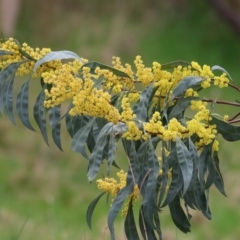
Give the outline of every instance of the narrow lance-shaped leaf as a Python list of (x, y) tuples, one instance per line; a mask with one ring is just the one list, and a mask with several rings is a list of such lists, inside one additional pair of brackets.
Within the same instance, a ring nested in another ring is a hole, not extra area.
[[(4, 68), (0, 71), (0, 110), (3, 115), (4, 107), (4, 99), (6, 99), (9, 97), (7, 96), (6, 95), (6, 89), (9, 87), (5, 84), (8, 84), (8, 80), (9, 82), (11, 78), (13, 82), (14, 81), (14, 77), (17, 70), (19, 66), (25, 62), (27, 61), (20, 61), (22, 62), (17, 62), (11, 63)], [(10, 83), (13, 84), (13, 83), (14, 82)], [(10, 96), (11, 98), (13, 97), (11, 96)]]
[(212, 116), (211, 124), (215, 124), (217, 125), (217, 129), (218, 133), (220, 133), (225, 140), (230, 141), (236, 141), (240, 140), (240, 127), (238, 126), (234, 126), (226, 122), (220, 120)]
[(183, 93), (189, 88), (195, 85), (197, 85), (201, 83), (204, 79), (205, 78), (193, 76), (189, 76), (180, 81), (174, 90), (173, 89), (172, 98), (171, 97), (172, 101), (174, 98), (179, 96)]
[(204, 189), (201, 189), (200, 183), (197, 178), (197, 180), (196, 185), (194, 191), (195, 205), (196, 203), (197, 208), (201, 210), (203, 214), (206, 218), (211, 219), (211, 213), (209, 208), (207, 199), (206, 198)]
[(90, 229), (92, 229), (91, 224), (92, 220), (92, 216), (96, 206), (101, 197), (106, 193), (104, 192), (102, 193), (96, 198), (92, 201), (88, 207), (86, 215), (87, 223)]
[(123, 204), (125, 199), (133, 192), (133, 183), (129, 183), (123, 188), (119, 191), (113, 202), (108, 215), (108, 225), (111, 235), (111, 240), (115, 240), (114, 222), (115, 219)]
[(200, 98), (196, 97), (189, 97), (185, 98), (182, 98), (178, 100), (176, 104), (171, 111), (169, 115), (169, 119), (171, 119), (175, 117), (179, 117), (177, 116), (182, 113), (184, 111), (190, 106), (192, 100), (197, 100)]
[(130, 78), (126, 73), (119, 70), (115, 68), (105, 65), (102, 64), (97, 62), (89, 62), (85, 64), (80, 68), (86, 67), (90, 68), (90, 72), (94, 74), (95, 72), (95, 70), (98, 66), (101, 69), (105, 69), (110, 71), (117, 76), (126, 78)]
[(91, 181), (95, 178), (98, 172), (103, 159), (103, 154), (104, 148), (106, 144), (107, 140), (107, 136), (103, 136), (100, 141), (97, 142), (93, 151), (90, 157), (89, 162), (89, 167), (87, 177), (88, 175), (88, 180)]
[(83, 63), (83, 60), (78, 55), (73, 52), (64, 50), (65, 51), (57, 51), (51, 52), (46, 55), (35, 63), (33, 71), (34, 71), (35, 73), (39, 66), (43, 64), (54, 60), (69, 59), (76, 59)]
[(107, 171), (108, 176), (110, 173), (110, 168), (115, 158), (116, 154), (117, 147), (117, 143), (114, 135), (112, 133), (110, 136), (109, 142), (108, 155), (107, 160), (108, 164)]
[(182, 194), (183, 196), (186, 192), (188, 188), (192, 178), (193, 166), (193, 164), (190, 153), (184, 143), (177, 137), (176, 138), (176, 149), (177, 157), (182, 174), (183, 178), (183, 190)]
[(3, 88), (2, 95), (3, 93), (3, 106), (6, 113), (6, 114), (12, 123), (15, 125), (15, 121), (13, 109), (13, 85), (15, 77), (15, 76), (13, 73), (10, 78), (7, 82), (4, 83)]
[(181, 231), (185, 233), (190, 232), (190, 226), (191, 226), (186, 215), (185, 214), (180, 204), (180, 200), (179, 196), (176, 196), (172, 202), (170, 202), (169, 207), (172, 219), (175, 224)]
[(147, 110), (151, 101), (150, 97), (154, 89), (153, 84), (150, 84), (149, 86), (144, 89), (140, 96), (140, 98), (138, 102), (135, 105), (133, 110), (139, 120), (146, 121), (147, 115)]
[(191, 139), (190, 137), (189, 140), (189, 150), (191, 157), (191, 158), (193, 161), (193, 169), (192, 178), (190, 183), (189, 188), (190, 189), (195, 187), (196, 180), (198, 176), (199, 166), (199, 159), (197, 150), (192, 140)]
[(143, 239), (146, 240), (150, 239), (153, 240), (157, 240), (156, 236), (154, 232), (154, 229), (150, 226), (146, 220), (145, 212), (143, 209), (144, 206), (142, 204), (141, 209), (139, 213), (139, 226)]
[(213, 66), (211, 69), (212, 71), (219, 70), (225, 73), (226, 73), (229, 78), (229, 79), (233, 81), (229, 73), (223, 68), (217, 65)]
[(29, 93), (28, 93), (31, 76), (27, 79), (27, 80), (21, 87), (17, 95), (16, 102), (16, 107), (17, 113), (20, 119), (24, 126), (33, 131), (35, 131), (35, 130), (32, 126), (29, 119), (29, 115), (28, 111), (29, 107)]
[(185, 61), (179, 60), (176, 61), (175, 61), (161, 65), (161, 70), (165, 70), (172, 69), (179, 66), (188, 66), (191, 64)]
[(208, 145), (204, 146), (202, 151), (199, 157), (199, 180), (202, 191), (204, 189), (205, 179), (206, 172), (207, 170), (207, 166), (210, 156), (210, 147), (211, 146)]
[(52, 129), (52, 137), (54, 142), (58, 148), (62, 151), (61, 140), (61, 122), (58, 121), (60, 117), (61, 113), (60, 114), (61, 106), (62, 105), (59, 105), (49, 109), (49, 122)]
[(88, 136), (95, 120), (95, 118), (93, 118), (90, 122), (83, 127), (79, 129), (77, 133), (74, 135), (72, 140), (71, 147), (75, 152), (77, 152), (81, 153), (84, 147)]
[(138, 233), (134, 217), (133, 210), (133, 206), (132, 202), (133, 200), (132, 197), (129, 203), (127, 215), (125, 219), (124, 225), (125, 233), (126, 236), (128, 240), (138, 240), (140, 239)]
[(167, 196), (164, 202), (161, 207), (163, 208), (164, 207), (168, 205), (175, 197), (179, 192), (181, 189), (183, 185), (183, 179), (180, 167), (178, 166), (180, 165), (175, 162), (172, 168), (172, 180), (168, 191)]
[(213, 160), (215, 164), (216, 172), (216, 176), (214, 182), (214, 184), (217, 188), (223, 195), (227, 197), (227, 196), (224, 189), (224, 184), (222, 176), (220, 171), (219, 164), (219, 160), (217, 152), (214, 152), (213, 156)]
[(152, 206), (153, 207), (157, 207), (156, 203), (155, 194), (156, 194), (155, 191), (157, 182), (157, 178), (159, 173), (159, 166), (158, 159), (155, 153), (155, 148), (154, 150), (151, 140), (149, 144), (148, 155), (148, 165), (150, 172), (147, 180), (146, 189), (147, 194), (145, 198), (143, 200), (143, 204), (147, 204), (147, 203), (151, 202)]
[(38, 96), (34, 105), (34, 118), (40, 130), (44, 140), (48, 145), (48, 139), (46, 123), (46, 114), (44, 104), (45, 96), (45, 92), (44, 94), (45, 87), (44, 87)]

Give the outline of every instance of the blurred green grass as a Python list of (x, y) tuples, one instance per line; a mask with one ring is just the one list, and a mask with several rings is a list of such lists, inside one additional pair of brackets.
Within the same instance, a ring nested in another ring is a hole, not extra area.
[[(120, 56), (125, 61), (131, 63), (136, 55), (142, 55), (143, 59), (148, 66), (154, 61), (159, 61), (163, 63), (179, 59), (189, 61), (193, 60), (198, 61), (202, 64), (215, 65), (220, 65), (229, 71), (236, 83), (239, 83), (239, 73), (240, 45), (239, 40), (227, 25), (202, 1), (191, 2), (187, 1), (182, 5), (171, 6), (171, 3), (161, 4), (153, 0), (153, 6), (141, 3), (126, 5), (116, 2), (102, 1), (102, 3), (86, 3), (75, 1), (75, 8), (61, 8), (60, 3), (54, 15), (46, 16), (45, 11), (47, 6), (41, 7), (41, 3), (27, 0), (22, 7), (22, 12), (15, 37), (21, 41), (25, 41), (36, 47), (50, 47), (54, 50), (66, 49), (76, 51), (80, 56), (110, 64), (112, 55)], [(109, 206), (104, 198), (100, 201), (93, 216), (93, 231), (89, 230), (86, 221), (86, 211), (89, 204), (100, 192), (94, 184), (89, 184), (86, 176), (87, 162), (78, 155), (70, 150), (70, 137), (63, 131), (63, 140), (64, 152), (60, 152), (51, 142), (49, 148), (43, 141), (39, 133), (30, 132), (19, 123), (14, 127), (6, 118), (0, 117), (0, 138), (0, 239), (15, 240), (25, 240), (36, 239), (57, 240), (72, 239), (80, 240), (109, 239), (106, 216)], [(170, 218), (168, 209), (163, 210), (161, 217), (164, 240), (183, 240), (222, 239), (226, 240), (239, 239), (240, 209), (239, 211), (240, 195), (239, 190), (240, 180), (239, 176), (240, 166), (238, 159), (238, 143), (226, 143), (221, 140), (220, 158), (228, 199), (221, 195), (215, 188), (211, 189), (210, 202), (213, 217), (211, 221), (206, 220), (199, 212), (194, 212), (192, 221), (192, 232), (186, 235), (177, 230)], [(213, 98), (226, 98), (233, 101), (238, 99), (239, 94), (215, 88), (205, 92)], [(124, 239), (123, 224), (120, 216), (116, 222), (117, 240)], [(127, 163), (120, 147), (117, 162), (123, 166)], [(33, 101), (36, 94), (35, 83), (32, 83), (33, 90), (31, 94)], [(230, 108), (229, 113), (233, 114), (236, 110)], [(77, 12), (77, 7), (81, 8), (81, 13)], [(50, 11), (54, 5), (49, 4)], [(226, 111), (221, 105), (220, 110)]]

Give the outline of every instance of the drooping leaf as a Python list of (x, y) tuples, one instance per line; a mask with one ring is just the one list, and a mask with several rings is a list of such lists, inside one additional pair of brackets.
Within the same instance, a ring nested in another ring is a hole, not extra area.
[(92, 221), (92, 216), (96, 206), (101, 197), (106, 193), (104, 192), (102, 193), (96, 198), (92, 201), (88, 207), (87, 211), (86, 216), (87, 223), (90, 229), (92, 229), (91, 223)]
[(195, 203), (198, 209), (202, 211), (203, 214), (206, 218), (211, 219), (211, 214), (207, 199), (206, 198), (204, 190), (205, 189), (201, 189), (200, 183), (198, 180), (197, 183), (195, 187), (194, 192)]
[(179, 66), (188, 66), (191, 64), (185, 61), (179, 60), (176, 61), (175, 61), (161, 65), (161, 70), (167, 70), (172, 69)]
[[(6, 106), (6, 104), (9, 104), (10, 109), (11, 108), (13, 99), (13, 96), (9, 93), (11, 93), (14, 79), (16, 72), (20, 65), (27, 61), (25, 61), (24, 59), (24, 61), (11, 63), (4, 68), (0, 71), (0, 110), (2, 114), (4, 113), (4, 109)], [(9, 119), (13, 122), (16, 122), (12, 119)], [(8, 93), (5, 91), (8, 90)]]
[(45, 94), (44, 92), (45, 88), (46, 87), (44, 87), (38, 96), (34, 105), (34, 118), (39, 128), (45, 142), (48, 144), (48, 139), (46, 123), (46, 114), (44, 106)]
[(3, 91), (0, 92), (3, 94), (3, 106), (6, 113), (6, 114), (12, 123), (15, 125), (15, 121), (13, 109), (13, 85), (15, 77), (14, 73), (13, 75), (12, 73), (9, 80), (3, 84)]
[(236, 141), (240, 140), (240, 127), (238, 126), (234, 126), (226, 122), (220, 120), (212, 116), (211, 124), (215, 124), (217, 125), (217, 129), (218, 133), (220, 133), (225, 140), (230, 141)]
[(20, 119), (24, 126), (25, 126), (29, 129), (33, 131), (35, 131), (35, 130), (32, 126), (29, 119), (29, 115), (28, 111), (29, 107), (28, 105), (29, 101), (29, 97), (28, 93), (31, 76), (27, 79), (27, 80), (21, 87), (17, 95), (16, 102), (16, 107), (17, 113)]
[(223, 72), (226, 73), (230, 80), (233, 81), (229, 73), (223, 68), (217, 65), (214, 66), (210, 69), (213, 71), (218, 70)]
[(117, 195), (114, 200), (110, 209), (108, 216), (108, 225), (111, 235), (111, 240), (115, 240), (114, 222), (115, 219), (123, 204), (125, 199), (133, 192), (133, 183), (129, 183), (117, 193)]
[(183, 93), (189, 88), (196, 85), (200, 84), (204, 79), (205, 78), (194, 76), (189, 76), (180, 81), (176, 87), (173, 91), (171, 99), (172, 100), (176, 97), (180, 96)]
[(34, 71), (35, 73), (39, 66), (43, 64), (54, 60), (71, 59), (76, 59), (83, 63), (82, 57), (81, 59), (76, 53), (69, 51), (65, 51), (65, 50), (63, 51), (57, 51), (51, 52), (44, 56), (44, 57), (40, 59), (35, 63), (33, 71)]
[(188, 108), (193, 100), (197, 100), (200, 98), (196, 97), (185, 97), (187, 98), (182, 98), (178, 100), (176, 104), (171, 111), (169, 115), (169, 120), (175, 117), (176, 118)]
[(183, 196), (186, 192), (188, 188), (192, 178), (193, 168), (193, 160), (191, 159), (191, 155), (185, 144), (177, 137), (176, 140), (176, 149), (177, 157), (182, 174), (183, 178), (183, 190), (182, 194)]
[(219, 164), (219, 160), (217, 152), (214, 152), (213, 156), (213, 160), (215, 164), (216, 172), (216, 176), (214, 182), (214, 184), (217, 188), (223, 195), (227, 197), (227, 196), (224, 189), (224, 182), (220, 171)]
[(125, 234), (128, 240), (140, 240), (137, 229), (134, 217), (133, 210), (132, 197), (129, 203), (127, 215), (125, 219), (124, 226)]
[(153, 85), (154, 84), (151, 84), (143, 90), (140, 96), (140, 98), (138, 102), (135, 105), (133, 109), (134, 113), (136, 114), (138, 119), (144, 121), (146, 121), (147, 117), (147, 110), (151, 101), (151, 96), (153, 92), (153, 90), (157, 91), (156, 90)]
[(175, 197), (179, 192), (181, 189), (183, 185), (183, 179), (181, 170), (178, 164), (175, 162), (172, 168), (172, 180), (168, 191), (167, 196), (164, 202), (161, 207), (162, 208), (168, 205)]
[[(148, 160), (147, 158), (148, 163), (148, 167), (150, 171), (149, 176), (148, 174), (147, 182), (145, 190), (147, 193), (143, 200), (143, 201), (142, 205), (151, 203), (151, 208), (153, 207), (158, 208), (156, 202), (156, 192), (157, 178), (159, 174), (159, 166), (158, 159), (155, 153), (155, 149), (154, 149), (152, 144), (150, 140), (148, 151)], [(152, 218), (151, 220), (153, 220)], [(153, 217), (153, 214), (152, 215)]]
[(192, 140), (191, 139), (190, 137), (189, 140), (189, 150), (191, 157), (191, 158), (193, 161), (193, 170), (192, 177), (191, 181), (189, 185), (189, 189), (191, 189), (195, 187), (195, 184), (198, 176), (199, 166), (199, 160), (198, 153), (194, 144)]
[(212, 157), (211, 159), (210, 157), (207, 165), (208, 173), (208, 175), (207, 176), (205, 185), (205, 189), (209, 189), (211, 187), (215, 180), (216, 175), (216, 171), (214, 165)]
[(169, 203), (169, 207), (172, 219), (175, 224), (182, 232), (186, 233), (190, 232), (190, 226), (191, 226), (186, 215), (185, 214), (182, 208), (180, 203), (180, 199), (179, 196), (177, 196)]
[(108, 152), (107, 163), (108, 161), (107, 173), (109, 176), (110, 172), (110, 168), (116, 156), (117, 144), (115, 136), (112, 134), (110, 135), (109, 144)]
[(159, 194), (158, 201), (158, 206), (160, 207), (162, 203), (164, 197), (166, 193), (166, 188), (168, 183), (168, 179), (169, 163), (169, 158), (171, 158), (171, 154), (176, 156), (176, 151), (171, 151), (169, 155), (167, 156), (166, 157), (165, 151), (166, 147), (166, 143), (164, 141), (162, 144), (162, 174), (158, 177), (158, 181), (160, 181), (161, 182)]
[(137, 156), (135, 145), (135, 142), (133, 140), (129, 140), (123, 139), (122, 140), (127, 157), (128, 156), (130, 164), (130, 166), (132, 173), (132, 178), (134, 178), (135, 183), (137, 183), (139, 182), (140, 174), (140, 167), (139, 160)]
[(107, 137), (106, 135), (102, 137), (100, 141), (96, 142), (95, 148), (94, 149), (89, 159), (89, 167), (87, 177), (88, 175), (88, 180), (91, 182), (96, 176), (98, 172), (103, 159), (103, 153), (107, 140), (108, 135)]
[(156, 236), (155, 235), (154, 230), (151, 228), (146, 220), (146, 216), (144, 215), (143, 206), (142, 206), (140, 211), (139, 214), (139, 225), (142, 236), (144, 240), (152, 239), (153, 240), (157, 240)]
[(202, 189), (204, 189), (205, 181), (205, 177), (207, 169), (208, 162), (210, 157), (210, 147), (211, 146), (207, 145), (205, 146), (204, 146), (202, 151), (199, 157), (199, 180), (201, 188)]
[(82, 153), (82, 151), (84, 148), (85, 144), (95, 120), (95, 118), (92, 119), (92, 120), (87, 123), (84, 127), (80, 128), (77, 132), (73, 137), (71, 145), (71, 148), (76, 152)]
[(95, 70), (98, 66), (101, 69), (105, 69), (110, 71), (117, 76), (125, 78), (130, 78), (126, 73), (112, 67), (105, 65), (102, 64), (97, 62), (89, 62), (85, 64), (80, 68), (86, 67), (90, 68), (90, 73), (94, 74), (95, 72)]
[(58, 148), (62, 151), (61, 140), (61, 122), (58, 121), (60, 117), (61, 113), (60, 114), (61, 106), (62, 105), (58, 105), (58, 106), (53, 107), (49, 109), (49, 122), (52, 129), (52, 137), (54, 142)]

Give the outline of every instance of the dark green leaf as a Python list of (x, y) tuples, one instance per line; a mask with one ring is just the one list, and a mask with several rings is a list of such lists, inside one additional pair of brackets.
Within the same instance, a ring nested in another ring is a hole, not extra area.
[(176, 149), (177, 157), (182, 174), (183, 178), (183, 190), (182, 194), (183, 196), (186, 192), (188, 188), (192, 178), (193, 168), (193, 160), (191, 159), (191, 155), (184, 143), (177, 137), (176, 138)]
[[(158, 201), (158, 206), (160, 206), (164, 197), (166, 192), (166, 188), (168, 183), (168, 178), (169, 164), (168, 160), (170, 156), (171, 155), (172, 151), (170, 153), (166, 158), (165, 153), (166, 144), (167, 143), (163, 142), (162, 149), (162, 174), (159, 178), (158, 176), (158, 181), (161, 180), (161, 184), (159, 196)], [(176, 154), (176, 152), (173, 152), (174, 153)]]
[(212, 119), (211, 124), (215, 124), (217, 125), (217, 129), (218, 133), (220, 133), (225, 140), (230, 141), (236, 141), (240, 140), (240, 127), (238, 126), (234, 126), (218, 119), (212, 116)]
[(133, 109), (134, 113), (136, 114), (138, 119), (144, 121), (146, 121), (147, 117), (147, 110), (149, 106), (150, 101), (151, 103), (151, 98), (150, 98), (152, 94), (153, 90), (157, 90), (153, 87), (153, 84), (151, 84), (143, 90), (140, 96), (140, 98), (138, 102), (135, 105)]
[(176, 104), (171, 111), (169, 115), (169, 119), (174, 118), (175, 116), (175, 118), (179, 116), (179, 114), (182, 114), (186, 109), (187, 108), (190, 106), (191, 102), (191, 101), (200, 99), (197, 97), (187, 97), (185, 98), (180, 98), (177, 102)]
[(76, 59), (83, 63), (83, 60), (76, 54), (70, 51), (54, 51), (56, 52), (51, 52), (46, 55), (35, 63), (35, 65), (33, 70), (35, 73), (39, 66), (43, 64), (54, 60), (71, 59)]
[(172, 179), (168, 192), (167, 196), (164, 202), (161, 207), (162, 208), (169, 204), (175, 197), (179, 192), (181, 189), (183, 185), (183, 179), (181, 170), (178, 164), (177, 165), (176, 161), (172, 168)]
[(45, 94), (44, 92), (45, 88), (46, 87), (44, 87), (38, 96), (34, 105), (34, 118), (40, 130), (44, 140), (48, 145), (48, 139), (46, 123), (46, 114), (44, 106)]
[(87, 223), (90, 229), (91, 229), (91, 222), (93, 213), (97, 204), (100, 199), (105, 193), (104, 191), (103, 193), (102, 193), (96, 198), (92, 201), (88, 207), (87, 211), (86, 216)]
[(125, 199), (133, 192), (133, 182), (129, 184), (128, 184), (123, 188), (119, 191), (113, 202), (108, 215), (108, 225), (111, 235), (111, 240), (115, 240), (114, 225), (114, 221), (123, 204)]
[(93, 75), (95, 72), (95, 70), (98, 66), (101, 69), (105, 69), (110, 71), (117, 76), (126, 78), (130, 78), (127, 74), (119, 70), (109, 66), (101, 64), (102, 63), (94, 62), (89, 62), (85, 64), (80, 68), (86, 67), (90, 68), (90, 71)]
[(132, 197), (129, 203), (127, 215), (125, 219), (124, 225), (125, 233), (126, 236), (128, 240), (140, 240), (137, 230), (135, 221), (133, 211)]
[(115, 158), (116, 154), (117, 147), (117, 143), (114, 135), (112, 134), (111, 133), (109, 141), (108, 156), (107, 160), (108, 162), (107, 172), (108, 176), (110, 172), (110, 168)]
[(156, 201), (155, 198), (156, 190), (157, 178), (159, 174), (159, 166), (158, 159), (155, 153), (155, 149), (154, 149), (152, 144), (150, 140), (148, 151), (148, 159), (147, 157), (148, 164), (148, 168), (150, 171), (149, 176), (148, 174), (147, 182), (145, 190), (147, 193), (145, 197), (144, 196), (142, 205), (146, 204), (151, 203), (152, 207), (156, 207), (157, 209), (157, 206), (155, 202)]
[(180, 60), (176, 60), (178, 61), (174, 61), (166, 64), (161, 65), (161, 70), (167, 70), (172, 69), (179, 66), (189, 66), (190, 64), (188, 62)]
[(180, 81), (173, 91), (171, 99), (173, 100), (174, 98), (179, 96), (187, 90), (187, 89), (192, 87), (192, 86), (200, 84), (204, 79), (205, 78), (194, 76), (191, 76), (187, 77)]
[(210, 153), (210, 147), (209, 145), (205, 145), (200, 155), (199, 160), (199, 179), (201, 188), (204, 189), (205, 182), (203, 181), (205, 181), (205, 177), (207, 169), (207, 165), (210, 157), (211, 156)]
[(175, 224), (182, 232), (186, 233), (190, 232), (190, 226), (191, 226), (180, 204), (180, 199), (177, 195), (173, 200), (173, 201), (169, 203), (169, 207), (172, 219)]
[(95, 148), (94, 149), (89, 159), (89, 167), (87, 177), (88, 175), (88, 180), (91, 181), (95, 178), (98, 172), (103, 159), (103, 153), (107, 140), (107, 136), (103, 136), (100, 141), (96, 142)]
[[(0, 75), (0, 110), (2, 114), (4, 113), (4, 109), (6, 106), (11, 108), (12, 104), (13, 98), (12, 88), (14, 79), (16, 72), (20, 65), (27, 61), (20, 61), (22, 62), (17, 62), (11, 63), (1, 70)], [(14, 123), (15, 122), (13, 118), (12, 119), (12, 115), (10, 120)], [(10, 114), (11, 115), (11, 111), (10, 109)], [(8, 90), (8, 92), (5, 91)]]
[(24, 126), (25, 126), (29, 129), (33, 131), (35, 131), (35, 130), (32, 126), (29, 119), (28, 106), (29, 101), (29, 97), (28, 93), (29, 85), (31, 77), (31, 75), (26, 82), (22, 85), (17, 95), (16, 102), (16, 107), (17, 113), (20, 119)]
[(13, 108), (13, 85), (15, 77), (15, 76), (16, 75), (12, 74), (7, 82), (4, 83), (2, 92), (3, 96), (3, 106), (6, 113), (6, 114), (12, 123), (15, 125), (15, 122)]
[(192, 140), (191, 139), (190, 137), (189, 140), (189, 153), (190, 151), (191, 158), (193, 161), (193, 171), (192, 178), (190, 183), (189, 188), (190, 189), (195, 187), (196, 180), (198, 176), (199, 164), (199, 159), (197, 150)]
[(219, 164), (219, 160), (217, 152), (214, 152), (213, 156), (213, 160), (215, 164), (216, 172), (216, 176), (214, 182), (214, 184), (217, 188), (223, 195), (227, 197), (227, 196), (224, 189), (224, 182), (220, 171)]
[(143, 207), (142, 205), (139, 215), (139, 225), (142, 236), (144, 240), (149, 240), (147, 239), (156, 240), (158, 239), (156, 237), (154, 231), (151, 227), (146, 220), (146, 216), (144, 214)]
[(95, 119), (94, 117), (92, 120), (87, 123), (84, 127), (80, 128), (77, 132), (73, 137), (71, 145), (71, 148), (76, 152), (82, 153), (83, 148), (84, 150), (85, 144), (91, 129), (94, 123)]
[(209, 219), (211, 219), (211, 214), (208, 204), (208, 202), (205, 195), (204, 190), (201, 189), (200, 183), (198, 180), (197, 183), (195, 187), (194, 192), (195, 203), (198, 209), (200, 209), (205, 217)]
[(53, 107), (49, 109), (49, 122), (52, 129), (52, 137), (54, 142), (58, 148), (62, 151), (61, 140), (61, 124), (58, 120), (60, 119), (61, 112), (60, 114), (61, 106), (62, 105), (58, 105), (58, 106)]
[(213, 161), (210, 157), (207, 165), (208, 173), (206, 180), (205, 187), (205, 189), (209, 189), (211, 187), (215, 180), (216, 174), (216, 172)]

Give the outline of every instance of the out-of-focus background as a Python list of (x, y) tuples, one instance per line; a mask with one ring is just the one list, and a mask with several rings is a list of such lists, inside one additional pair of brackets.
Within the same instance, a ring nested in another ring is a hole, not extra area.
[[(123, 62), (132, 63), (136, 55), (141, 55), (146, 65), (150, 65), (154, 60), (163, 63), (175, 60), (197, 61), (201, 64), (214, 65), (219, 65), (228, 70), (236, 84), (240, 85), (240, 0), (177, 0), (161, 1), (157, 0), (141, 1), (134, 0), (130, 1), (103, 0), (99, 1), (67, 0), (0, 0), (0, 28), (4, 37), (13, 37), (34, 47), (50, 47), (54, 50), (69, 50), (74, 51), (82, 57), (110, 64), (112, 56), (120, 56)], [(92, 200), (100, 193), (94, 184), (89, 184), (86, 177), (87, 167), (87, 162), (78, 155), (70, 150), (70, 137), (63, 130), (64, 152), (60, 152), (53, 144), (49, 147), (44, 143), (39, 133), (30, 132), (18, 122), (16, 127), (10, 124), (6, 118), (0, 117), (0, 239), (11, 240), (74, 240), (109, 239), (106, 218), (106, 213), (109, 208), (109, 203), (102, 199), (93, 216), (93, 231), (88, 230), (85, 218), (87, 207)], [(207, 220), (198, 212), (193, 213), (192, 226), (192, 233), (186, 235), (177, 230), (170, 218), (168, 209), (164, 209), (161, 215), (164, 240), (178, 240), (219, 239), (230, 240), (239, 239), (240, 233), (240, 167), (238, 143), (226, 143), (221, 141), (220, 157), (222, 173), (224, 177), (226, 190), (228, 198), (223, 197), (213, 186), (211, 190), (210, 202), (213, 220)], [(215, 88), (205, 93), (214, 99), (240, 100), (240, 93)], [(123, 229), (121, 216), (116, 222), (117, 240), (125, 239)], [(126, 160), (119, 149), (118, 163), (123, 165)], [(240, 110), (232, 108), (226, 112), (230, 115)], [(36, 93), (31, 92), (34, 101)], [(220, 111), (224, 112), (225, 108), (221, 106)]]

